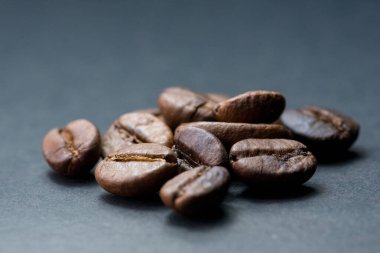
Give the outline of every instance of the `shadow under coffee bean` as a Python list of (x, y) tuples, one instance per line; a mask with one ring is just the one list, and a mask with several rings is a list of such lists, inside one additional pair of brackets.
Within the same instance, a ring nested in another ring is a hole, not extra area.
[(154, 194), (137, 198), (128, 198), (121, 196), (106, 193), (99, 195), (99, 199), (108, 205), (111, 205), (112, 209), (117, 208), (123, 209), (134, 210), (137, 212), (154, 212), (159, 210), (166, 209), (162, 202), (158, 194)]
[(66, 187), (74, 188), (79, 187), (81, 188), (86, 187), (92, 187), (97, 186), (94, 175), (91, 172), (79, 175), (75, 177), (64, 177), (61, 175), (51, 170), (48, 170), (46, 174), (50, 181), (54, 182), (54, 184), (60, 185)]
[(310, 186), (302, 185), (296, 185), (298, 186), (288, 187), (248, 187), (243, 190), (238, 196), (239, 197), (249, 201), (251, 201), (257, 204), (262, 203), (273, 203), (293, 201), (300, 201), (317, 195), (320, 193), (318, 188)]

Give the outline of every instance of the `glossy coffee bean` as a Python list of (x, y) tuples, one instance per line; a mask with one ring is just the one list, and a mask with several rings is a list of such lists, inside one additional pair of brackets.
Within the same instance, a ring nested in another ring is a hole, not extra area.
[(145, 112), (132, 112), (123, 115), (116, 120), (102, 137), (102, 151), (104, 157), (128, 146), (139, 143), (155, 143), (170, 147), (173, 145), (173, 134), (170, 128), (161, 120), (149, 113)]
[(247, 92), (240, 95), (219, 103), (214, 109), (214, 114), (217, 121), (226, 122), (255, 123), (270, 123), (276, 120), (280, 116), (283, 111), (285, 107), (285, 99), (280, 93), (271, 91), (250, 91), (252, 92)]
[(184, 88), (177, 87), (173, 87), (165, 90), (161, 93), (158, 99), (158, 105), (161, 113), (168, 125), (173, 129), (182, 123), (188, 122), (199, 121), (209, 121), (214, 119), (213, 113), (213, 109), (217, 102), (208, 98), (207, 96)]
[(232, 169), (239, 179), (250, 185), (265, 186), (280, 186), (284, 185), (289, 186), (298, 185), (303, 183), (310, 179), (316, 170), (317, 164), (316, 158), (308, 150), (306, 146), (299, 142), (293, 140), (281, 139), (245, 139), (233, 145), (230, 152), (230, 161)]
[(175, 152), (165, 146), (153, 143), (142, 143), (129, 146), (115, 153), (108, 156), (98, 164), (95, 173), (95, 178), (99, 185), (108, 192), (121, 196), (134, 197), (156, 193), (165, 182), (177, 174), (177, 158)]
[(99, 159), (100, 155), (100, 135), (98, 129), (90, 122), (84, 119), (80, 119), (71, 122), (62, 129), (56, 128), (48, 132), (44, 138), (42, 145), (43, 154), (46, 160), (52, 169), (62, 175), (67, 176), (74, 176), (82, 174), (92, 169), (92, 168)]
[(211, 167), (205, 166), (201, 166), (180, 174), (169, 181), (161, 188), (160, 193), (161, 199), (166, 206), (173, 209), (178, 212), (187, 215), (206, 213), (213, 209), (222, 201), (226, 194), (229, 183), (229, 172), (223, 167), (217, 166)]
[(214, 166), (227, 164), (228, 160), (228, 156), (226, 151), (223, 145), (219, 139), (212, 134), (205, 130), (200, 128), (181, 126), (176, 129), (174, 139), (174, 148), (178, 155), (178, 164), (180, 171), (185, 171), (201, 165)]
[(354, 142), (357, 139), (359, 131), (359, 124), (351, 118), (347, 116), (329, 109), (327, 109), (315, 106), (311, 106), (302, 109), (294, 110), (286, 110), (281, 117), (282, 123), (292, 131), (296, 139), (308, 146), (312, 151), (318, 155), (327, 155), (331, 154), (333, 156), (348, 149)]
[(226, 147), (228, 149), (235, 143), (241, 140), (252, 138), (268, 139), (277, 138), (291, 139), (292, 135), (290, 131), (285, 127), (281, 125), (275, 124), (260, 124), (238, 123), (214, 122), (193, 122), (180, 125), (183, 126), (189, 126), (194, 127), (201, 128), (211, 133), (217, 137)]

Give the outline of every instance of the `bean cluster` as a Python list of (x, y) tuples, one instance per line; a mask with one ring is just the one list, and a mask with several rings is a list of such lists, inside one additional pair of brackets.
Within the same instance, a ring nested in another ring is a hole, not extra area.
[[(87, 120), (81, 119), (70, 122), (63, 128), (54, 128), (46, 134), (42, 144), (43, 155), (51, 168), (62, 176), (77, 177), (87, 173), (96, 165), (95, 174), (96, 180), (101, 187), (112, 194), (131, 198), (159, 194), (162, 201), (166, 206), (184, 215), (195, 215), (209, 212), (215, 209), (225, 197), (231, 180), (239, 180), (253, 188), (269, 189), (273, 188), (286, 189), (303, 184), (312, 177), (317, 167), (317, 160), (330, 159), (346, 152), (358, 137), (359, 124), (349, 117), (330, 109), (314, 106), (285, 110), (285, 99), (282, 94), (272, 91), (251, 91), (233, 97), (212, 93), (201, 93), (180, 87), (171, 87), (164, 90), (158, 98), (158, 108), (131, 112), (122, 115), (112, 123), (108, 130), (101, 136), (96, 126)], [(99, 162), (100, 157), (104, 158)]]

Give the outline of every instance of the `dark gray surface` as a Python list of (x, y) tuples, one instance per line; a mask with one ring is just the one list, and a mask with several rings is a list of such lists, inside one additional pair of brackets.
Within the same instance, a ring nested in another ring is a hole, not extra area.
[[(299, 1), (288, 3), (284, 1), (88, 1), (0, 1), (0, 138), (1, 142), (0, 165), (0, 252), (256, 252), (379, 252), (380, 248), (380, 137), (379, 97), (380, 73), (380, 1)], [(103, 132), (119, 114), (141, 108), (152, 107), (160, 90), (171, 85), (183, 85), (202, 91), (224, 92), (231, 95), (254, 89), (273, 89), (284, 93), (289, 107), (316, 104), (328, 106), (349, 114), (362, 124), (361, 134), (348, 159), (339, 163), (320, 165), (318, 171), (299, 194), (282, 197), (249, 194), (244, 187), (235, 184), (223, 206), (222, 214), (212, 220), (202, 221), (183, 218), (164, 208), (158, 200), (136, 201), (114, 197), (106, 193), (91, 180), (84, 181), (63, 179), (51, 172), (41, 155), (40, 144), (44, 135), (50, 128), (63, 125), (73, 119), (82, 117), (92, 120)]]

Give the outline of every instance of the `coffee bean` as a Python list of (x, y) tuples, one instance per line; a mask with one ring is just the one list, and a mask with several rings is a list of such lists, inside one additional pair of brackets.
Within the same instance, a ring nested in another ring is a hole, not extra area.
[(281, 114), (285, 107), (285, 99), (280, 93), (271, 91), (255, 91), (251, 92), (247, 92), (235, 97), (229, 99), (225, 101), (218, 104), (214, 109), (214, 115), (217, 121), (228, 122), (255, 123), (270, 123), (276, 120)]
[(161, 199), (166, 206), (180, 213), (188, 215), (199, 214), (208, 212), (217, 206), (222, 201), (226, 194), (229, 183), (229, 172), (223, 167), (217, 166), (211, 167), (205, 166), (201, 166), (193, 169), (194, 170), (187, 171), (175, 177), (169, 181), (161, 188), (160, 193)]
[(167, 123), (172, 129), (176, 128), (179, 124), (187, 122), (200, 121), (209, 121), (214, 119), (213, 113), (213, 109), (217, 103), (210, 99), (206, 96), (202, 94), (192, 91), (188, 89), (177, 87), (173, 87), (167, 89), (163, 91), (159, 97), (158, 102), (159, 107), (162, 115)]
[(177, 158), (175, 152), (165, 146), (153, 143), (142, 143), (129, 146), (115, 153), (108, 156), (102, 161), (98, 165), (95, 172), (95, 177), (98, 184), (108, 192), (121, 196), (134, 197), (156, 193), (165, 182), (177, 174)]
[(181, 127), (176, 128), (174, 139), (174, 148), (178, 155), (178, 164), (180, 171), (185, 171), (198, 166), (203, 165), (212, 166), (223, 165), (227, 164), (228, 156), (226, 151), (223, 145), (217, 137), (205, 130), (200, 128), (190, 127)]
[(306, 146), (299, 142), (293, 140), (281, 139), (247, 139), (236, 143), (232, 147), (230, 153), (230, 161), (233, 172), (244, 182), (250, 185), (275, 186), (280, 186), (284, 185), (289, 186), (302, 184), (312, 177), (317, 167), (317, 162), (314, 156), (308, 150)]
[(214, 122), (193, 122), (191, 123), (182, 124), (181, 126), (189, 126), (194, 127), (201, 128), (211, 133), (217, 137), (226, 147), (228, 149), (235, 143), (241, 140), (252, 138), (258, 138), (262, 139), (269, 138), (267, 139), (278, 138), (291, 139), (292, 135), (290, 131), (285, 127), (281, 125), (269, 124), (260, 124), (238, 123)]
[(281, 122), (294, 133), (295, 138), (309, 147), (315, 154), (325, 156), (330, 154), (333, 156), (348, 149), (354, 142), (357, 139), (359, 131), (359, 124), (349, 117), (335, 111), (315, 106), (312, 106), (301, 109), (293, 110), (286, 110), (281, 117)]
[(98, 129), (90, 122), (84, 119), (80, 119), (71, 122), (62, 129), (55, 128), (48, 132), (44, 138), (42, 145), (43, 154), (46, 160), (52, 169), (62, 175), (67, 176), (76, 176), (84, 173), (92, 169), (92, 168), (99, 159), (100, 155), (100, 135)]
[(173, 134), (170, 128), (162, 121), (150, 113), (142, 112), (133, 112), (122, 115), (119, 119), (114, 122), (104, 135), (102, 139), (102, 146), (103, 156), (106, 156), (126, 147), (138, 143), (157, 143), (165, 146), (172, 147), (173, 141)]

